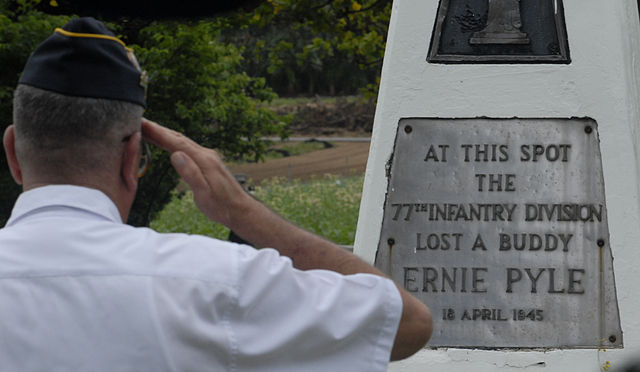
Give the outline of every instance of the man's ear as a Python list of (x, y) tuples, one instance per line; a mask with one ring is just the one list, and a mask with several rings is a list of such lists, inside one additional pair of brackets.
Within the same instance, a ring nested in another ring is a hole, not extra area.
[(135, 132), (126, 143), (122, 158), (121, 171), (121, 179), (128, 191), (136, 192), (138, 181), (138, 169), (140, 160), (141, 132)]
[(17, 184), (22, 185), (23, 180), (22, 176), (22, 172), (19, 162), (18, 164), (17, 156), (15, 150), (15, 138), (14, 127), (15, 126), (11, 125), (5, 129), (3, 139), (3, 143), (7, 160), (12, 176)]

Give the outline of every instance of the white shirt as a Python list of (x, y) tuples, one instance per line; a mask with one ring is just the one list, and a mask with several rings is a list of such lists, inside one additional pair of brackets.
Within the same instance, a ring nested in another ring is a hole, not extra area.
[(257, 249), (200, 236), (180, 234), (161, 234), (146, 228), (136, 228), (123, 224), (115, 204), (101, 191), (75, 186), (55, 185), (33, 189), (20, 195), (6, 227), (0, 231), (0, 371), (326, 371), (330, 372), (385, 371), (401, 314), (401, 300), (395, 285), (387, 279), (365, 274), (346, 276), (323, 270), (301, 271), (292, 268), (291, 261), (271, 249)]

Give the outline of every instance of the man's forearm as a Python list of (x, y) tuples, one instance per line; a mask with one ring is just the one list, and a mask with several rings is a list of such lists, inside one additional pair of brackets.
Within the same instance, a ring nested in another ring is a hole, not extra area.
[(250, 242), (257, 248), (269, 247), (278, 250), (281, 255), (288, 257), (292, 260), (294, 267), (302, 270), (317, 269), (325, 269), (335, 271), (344, 275), (365, 272), (382, 275), (381, 272), (335, 244), (303, 229), (289, 222), (258, 201), (245, 199), (243, 207), (238, 208), (232, 219), (230, 228), (244, 239)]

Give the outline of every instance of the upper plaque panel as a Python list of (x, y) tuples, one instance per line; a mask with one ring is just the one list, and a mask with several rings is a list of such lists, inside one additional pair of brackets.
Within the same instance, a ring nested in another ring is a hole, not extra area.
[(562, 0), (441, 0), (433, 33), (427, 61), (435, 63), (570, 63), (570, 59), (562, 4)]

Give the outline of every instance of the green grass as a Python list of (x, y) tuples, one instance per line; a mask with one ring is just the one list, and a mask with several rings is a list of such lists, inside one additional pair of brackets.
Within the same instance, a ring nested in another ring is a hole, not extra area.
[[(290, 183), (283, 179), (275, 179), (263, 183), (255, 189), (254, 195), (282, 216), (296, 224), (321, 236), (339, 244), (352, 245), (354, 240), (362, 188), (363, 176), (340, 178), (333, 176), (327, 176), (321, 179), (317, 179), (307, 182), (294, 181)], [(180, 232), (205, 235), (221, 239), (226, 239), (228, 235), (228, 229), (220, 225), (210, 222), (195, 206), (191, 192), (187, 192), (181, 198), (176, 194), (170, 202), (151, 224), (152, 229), (162, 232)]]

